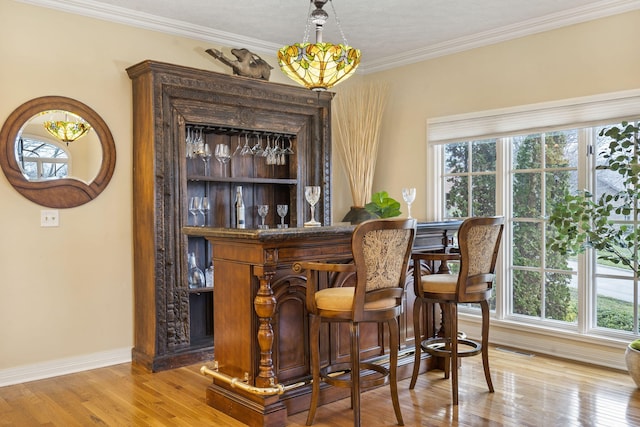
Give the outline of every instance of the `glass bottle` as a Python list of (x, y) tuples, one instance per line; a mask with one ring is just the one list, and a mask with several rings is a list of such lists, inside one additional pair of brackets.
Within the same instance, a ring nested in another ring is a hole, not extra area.
[(205, 278), (204, 274), (201, 269), (197, 266), (196, 261), (195, 253), (188, 253), (188, 284), (190, 289), (205, 287)]
[(205, 283), (206, 287), (211, 288), (214, 286), (213, 278), (214, 276), (214, 270), (213, 263), (210, 263), (210, 265), (205, 271)]
[(245, 206), (243, 201), (242, 190), (242, 186), (237, 186), (236, 191), (236, 198), (235, 202), (236, 212), (236, 228), (240, 229), (244, 229), (246, 227), (245, 218)]

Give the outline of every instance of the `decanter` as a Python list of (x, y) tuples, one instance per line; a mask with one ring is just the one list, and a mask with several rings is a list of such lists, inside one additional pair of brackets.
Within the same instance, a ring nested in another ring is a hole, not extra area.
[(188, 282), (189, 288), (200, 288), (205, 286), (205, 277), (203, 271), (197, 266), (196, 261), (195, 253), (188, 253)]

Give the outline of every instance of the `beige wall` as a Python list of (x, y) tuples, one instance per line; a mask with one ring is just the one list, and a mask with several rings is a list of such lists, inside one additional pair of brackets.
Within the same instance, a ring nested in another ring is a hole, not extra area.
[[(112, 351), (127, 351), (132, 347), (133, 329), (131, 212), (132, 208), (131, 85), (124, 69), (143, 60), (151, 59), (228, 73), (228, 69), (216, 63), (203, 51), (213, 44), (118, 25), (5, 0), (0, 0), (0, 41), (0, 123), (23, 102), (42, 95), (61, 95), (76, 98), (96, 110), (110, 127), (116, 143), (117, 163), (111, 183), (102, 195), (85, 206), (60, 211), (60, 228), (40, 228), (40, 207), (20, 196), (0, 173), (0, 371)], [(640, 56), (631, 54), (617, 70), (602, 58), (607, 49), (620, 58), (640, 39), (640, 12), (634, 12), (364, 77), (389, 81), (392, 90), (384, 121), (374, 191), (384, 189), (400, 200), (400, 188), (410, 184), (419, 188), (413, 216), (426, 217), (425, 152), (426, 119), (432, 117), (640, 87)], [(339, 221), (350, 207), (350, 195), (340, 163), (334, 162), (334, 218)], [(287, 78), (274, 68), (271, 80), (288, 84)], [(266, 58), (273, 66), (276, 57)]]
[[(111, 182), (102, 195), (92, 202), (76, 208), (60, 210), (60, 228), (40, 228), (40, 207), (19, 195), (9, 184), (4, 174), (0, 174), (0, 370), (116, 350), (129, 352), (133, 341), (132, 236), (132, 136), (131, 83), (124, 69), (146, 59), (151, 59), (222, 72), (230, 72), (203, 51), (210, 47), (221, 48), (209, 43), (165, 35), (6, 0), (0, 0), (0, 16), (4, 17), (0, 30), (0, 124), (19, 105), (32, 98), (47, 95), (61, 95), (74, 98), (90, 106), (100, 114), (113, 133), (117, 151), (116, 168)], [(277, 72), (271, 80), (283, 82), (289, 80)]]

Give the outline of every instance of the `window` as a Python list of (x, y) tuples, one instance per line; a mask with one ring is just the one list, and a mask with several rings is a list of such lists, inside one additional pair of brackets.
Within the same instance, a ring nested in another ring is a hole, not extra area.
[(547, 250), (547, 227), (544, 218), (548, 216), (552, 203), (561, 199), (565, 192), (577, 188), (577, 130), (532, 134), (503, 139), (507, 149), (511, 148), (510, 176), (511, 182), (510, 198), (511, 202), (511, 272), (511, 314), (528, 316), (544, 319), (553, 319), (572, 323), (576, 321), (575, 311), (577, 295), (571, 292), (572, 272), (568, 269), (567, 258)]
[(445, 207), (444, 218), (457, 218), (461, 217), (495, 215), (496, 159), (495, 139), (491, 140), (475, 141), (446, 145), (444, 149), (444, 165)]
[[(638, 294), (633, 292), (638, 286), (638, 278), (634, 277), (633, 269), (618, 263), (597, 259), (593, 271), (593, 286), (595, 297), (594, 303), (596, 328), (617, 329), (624, 331), (639, 331), (637, 307), (638, 307)], [(594, 129), (593, 138), (595, 142), (594, 147), (594, 156), (593, 185), (591, 189), (595, 200), (604, 192), (611, 194), (625, 190), (624, 184), (620, 174), (605, 167), (609, 144), (609, 138), (599, 136), (602, 127)], [(640, 226), (639, 211), (635, 200), (636, 209), (626, 214), (613, 214), (614, 227), (628, 227), (633, 230)], [(620, 247), (619, 251), (625, 251), (627, 256), (635, 256), (637, 260), (637, 254), (631, 254)], [(592, 257), (597, 258), (598, 253), (594, 253)]]
[[(501, 284), (494, 317), (536, 326), (560, 328), (573, 333), (630, 336), (638, 333), (638, 303), (637, 281), (631, 270), (599, 261), (593, 251), (582, 257), (562, 255), (548, 249), (553, 233), (546, 220), (554, 203), (558, 203), (566, 192), (589, 189), (597, 196), (602, 190), (621, 185), (613, 172), (601, 168), (608, 144), (607, 139), (598, 136), (601, 129), (615, 125), (630, 114), (640, 114), (640, 93), (617, 94), (590, 102), (583, 100), (570, 100), (563, 106), (534, 106), (529, 113), (525, 107), (512, 111), (480, 113), (476, 116), (452, 117), (428, 122), (430, 151), (438, 163), (431, 178), (439, 189), (434, 195), (434, 219), (449, 219), (483, 215), (504, 215), (506, 227), (503, 243), (504, 256), (500, 273)], [(639, 215), (626, 215), (616, 219), (619, 226), (638, 227)]]
[(26, 136), (23, 136), (16, 145), (17, 158), (19, 161), (21, 169), (25, 175), (30, 181), (51, 179), (56, 178), (63, 178), (68, 176), (69, 159), (69, 155), (65, 148), (60, 145)]

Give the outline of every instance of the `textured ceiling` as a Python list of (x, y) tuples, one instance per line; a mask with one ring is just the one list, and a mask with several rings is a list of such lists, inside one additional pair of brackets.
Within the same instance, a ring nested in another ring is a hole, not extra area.
[[(325, 28), (323, 41), (338, 43), (343, 42), (335, 20), (334, 7), (348, 43), (362, 51), (361, 73), (372, 72), (552, 29), (640, 8), (639, 0), (371, 0), (332, 0), (324, 8), (330, 16)], [(245, 47), (259, 54), (274, 54), (280, 46), (302, 41), (309, 7), (309, 0), (17, 0), (23, 2), (195, 38), (230, 47)], [(312, 30), (309, 41), (316, 40)]]

